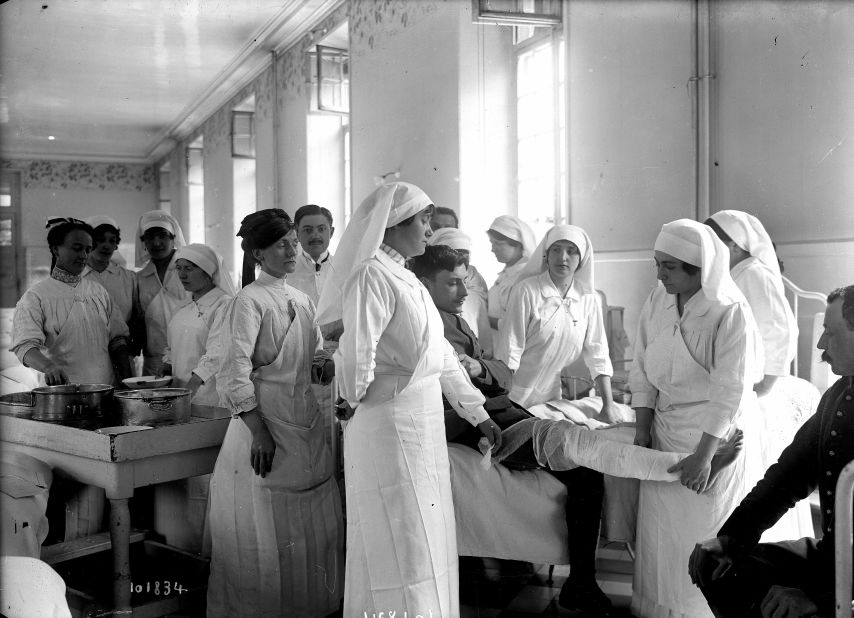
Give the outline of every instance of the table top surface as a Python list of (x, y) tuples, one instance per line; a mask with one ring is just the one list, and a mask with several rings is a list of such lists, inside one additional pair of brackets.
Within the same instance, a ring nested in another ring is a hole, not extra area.
[(221, 444), (231, 418), (206, 418), (191, 416), (189, 422), (155, 427), (124, 427), (116, 429), (116, 434), (105, 428), (98, 430), (84, 429), (9, 416), (0, 415), (0, 441), (13, 443), (99, 461), (117, 463), (217, 446)]

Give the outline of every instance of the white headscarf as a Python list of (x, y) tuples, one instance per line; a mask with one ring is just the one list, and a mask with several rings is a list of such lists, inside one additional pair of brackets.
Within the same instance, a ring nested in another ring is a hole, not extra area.
[(396, 182), (381, 185), (368, 196), (354, 213), (340, 240), (336, 251), (331, 261), (329, 274), (318, 302), (317, 314), (317, 323), (323, 325), (342, 319), (342, 301), (341, 290), (353, 270), (365, 260), (371, 258), (376, 252), (383, 240), (386, 229), (391, 227), (425, 209), (433, 203), (426, 193), (417, 186), (404, 182)]
[(586, 232), (580, 226), (566, 225), (557, 225), (550, 228), (519, 275), (519, 281), (529, 277), (541, 274), (547, 270), (546, 256), (550, 247), (558, 240), (566, 240), (573, 243), (578, 248), (581, 258), (573, 279), (581, 293), (594, 293), (594, 265), (592, 244)]
[(680, 219), (663, 225), (655, 243), (655, 250), (665, 253), (684, 262), (701, 268), (701, 284), (704, 295), (711, 300), (730, 303), (745, 299), (729, 274), (729, 252), (727, 248), (710, 227), (689, 219)]
[(523, 221), (517, 217), (508, 215), (501, 215), (493, 220), (493, 221), (488, 229), (499, 233), (521, 244), (523, 249), (522, 254), (523, 258), (530, 258), (534, 253), (536, 245), (535, 235), (532, 229)]
[(163, 210), (153, 210), (145, 213), (139, 218), (135, 242), (136, 246), (135, 263), (136, 267), (141, 267), (150, 260), (150, 256), (141, 238), (146, 230), (156, 227), (162, 228), (174, 234), (174, 247), (178, 249), (186, 245), (183, 233), (177, 219), (167, 212)]
[(456, 228), (441, 228), (434, 231), (432, 236), (428, 240), (428, 244), (432, 246), (437, 245), (443, 245), (455, 250), (460, 250), (471, 251), (471, 239), (467, 234)]
[(203, 244), (194, 243), (183, 247), (177, 250), (175, 259), (184, 259), (191, 262), (201, 269), (211, 277), (215, 286), (218, 287), (229, 296), (235, 296), (235, 287), (228, 272), (224, 269), (222, 257), (211, 248)]
[(768, 268), (779, 278), (781, 275), (777, 258), (771, 239), (761, 222), (756, 217), (745, 212), (734, 210), (722, 210), (709, 217), (741, 248), (757, 259)]

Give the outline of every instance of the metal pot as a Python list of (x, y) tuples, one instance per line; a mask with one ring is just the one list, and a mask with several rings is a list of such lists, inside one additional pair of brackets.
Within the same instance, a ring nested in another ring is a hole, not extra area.
[(118, 391), (115, 396), (119, 406), (122, 425), (147, 425), (152, 426), (188, 422), (191, 412), (191, 390), (184, 388), (157, 388), (140, 390)]
[(41, 421), (73, 425), (84, 424), (101, 418), (111, 410), (113, 386), (104, 384), (65, 384), (67, 385), (46, 386), (33, 389), (32, 394), (34, 408), (32, 418)]
[(0, 396), (0, 414), (10, 416), (21, 418), (32, 418), (34, 410), (34, 401), (31, 391), (11, 393)]

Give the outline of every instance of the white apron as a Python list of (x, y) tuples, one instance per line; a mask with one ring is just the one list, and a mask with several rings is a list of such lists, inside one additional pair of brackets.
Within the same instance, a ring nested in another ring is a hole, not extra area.
[(207, 602), (207, 616), (239, 617), (322, 616), (338, 610), (343, 584), (342, 564), (343, 530), (339, 490), (334, 479), (331, 456), (324, 440), (323, 425), (310, 385), (310, 368), (316, 346), (314, 324), (305, 307), (293, 303), (294, 315), (276, 361), (252, 372), (259, 409), (276, 445), (271, 471), (263, 478), (255, 474), (250, 465), (251, 432), (242, 420), (235, 417), (230, 423), (211, 479), (209, 524), (213, 546)]
[[(458, 563), (455, 525), (441, 388), (437, 360), (442, 358), (443, 328), (438, 312), (427, 310), (428, 348), (412, 373), (393, 374), (391, 369), (378, 367), (374, 379), (344, 432), (345, 478), (347, 486), (347, 556), (344, 614), (347, 618), (391, 612), (412, 617), (455, 618), (459, 617)], [(432, 300), (420, 284), (417, 290), (425, 307), (431, 308)]]
[[(175, 314), (168, 326), (169, 348), (172, 361), (172, 387), (186, 388), (194, 370), (205, 353), (211, 324), (215, 316), (202, 317), (194, 302), (183, 308)], [(201, 385), (191, 403), (212, 406), (220, 406), (220, 400), (216, 388), (216, 379), (212, 378)], [(227, 306), (219, 306), (218, 311), (227, 311)], [(206, 311), (215, 313), (215, 308), (209, 306)]]
[[(112, 385), (114, 377), (112, 364), (109, 354), (109, 316), (105, 319), (100, 315), (84, 300), (75, 295), (74, 303), (66, 321), (47, 352), (47, 356), (64, 370), (70, 383), (87, 384), (103, 384)], [(44, 376), (40, 373), (40, 383), (44, 384)]]
[[(688, 572), (688, 560), (696, 542), (715, 537), (723, 523), (748, 490), (745, 468), (747, 453), (757, 452), (756, 431), (746, 426), (744, 448), (739, 457), (719, 474), (709, 490), (699, 495), (677, 482), (643, 481), (641, 485), (638, 513), (637, 541), (631, 612), (642, 618), (676, 617), (693, 618), (712, 617), (712, 613), (701, 591), (692, 584)], [(679, 328), (674, 326), (667, 337), (663, 332), (646, 347), (647, 379), (660, 391), (652, 429), (652, 447), (665, 452), (694, 452), (701, 438), (700, 422), (710, 395), (710, 373), (695, 361), (686, 346)], [(737, 425), (750, 424), (758, 415), (754, 398), (742, 404)], [(669, 375), (678, 377), (678, 386), (670, 381)], [(733, 422), (726, 437), (736, 429)]]
[[(84, 301), (75, 299), (68, 318), (48, 351), (48, 356), (62, 367), (71, 383), (113, 385), (114, 376), (112, 364), (108, 351), (109, 339), (109, 320), (105, 320)], [(66, 491), (70, 493), (65, 503), (65, 526), (64, 541), (70, 541), (102, 531), (104, 510), (106, 500), (104, 489), (91, 485), (70, 483)], [(39, 373), (40, 384), (44, 384), (44, 375)]]

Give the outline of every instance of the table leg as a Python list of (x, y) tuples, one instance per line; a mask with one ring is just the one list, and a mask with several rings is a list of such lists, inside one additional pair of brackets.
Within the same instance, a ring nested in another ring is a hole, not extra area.
[(110, 534), (113, 557), (113, 572), (114, 576), (113, 589), (114, 610), (116, 614), (132, 614), (131, 598), (130, 547), (130, 530), (131, 524), (128, 498), (120, 499), (110, 499)]

